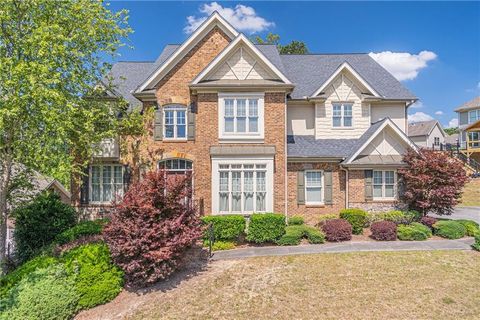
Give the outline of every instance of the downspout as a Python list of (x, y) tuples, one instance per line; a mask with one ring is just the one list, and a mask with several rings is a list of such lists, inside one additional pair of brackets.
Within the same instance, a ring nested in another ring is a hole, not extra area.
[(339, 168), (345, 172), (345, 207), (346, 209), (349, 208), (349, 173), (348, 168), (342, 167)]
[(285, 141), (284, 145), (284, 155), (285, 161), (284, 166), (285, 164), (284, 175), (284, 185), (285, 183), (284, 190), (284, 211), (286, 221), (288, 222), (288, 184), (287, 153), (287, 125), (288, 127), (287, 120), (287, 93), (285, 93), (284, 117), (284, 126), (285, 124), (284, 133), (284, 137)]

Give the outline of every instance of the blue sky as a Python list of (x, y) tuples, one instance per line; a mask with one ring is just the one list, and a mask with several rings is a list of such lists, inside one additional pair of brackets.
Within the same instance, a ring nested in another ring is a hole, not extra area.
[(420, 102), (410, 109), (411, 119), (423, 120), (433, 117), (441, 121), (444, 126), (448, 126), (451, 120), (457, 118), (452, 109), (480, 94), (480, 2), (271, 2), (155, 2), (151, 1), (139, 2), (114, 1), (109, 5), (114, 11), (125, 8), (130, 12), (130, 24), (134, 31), (128, 43), (135, 48), (121, 48), (119, 60), (154, 60), (166, 44), (183, 42), (188, 36), (188, 32), (201, 22), (215, 8), (239, 30), (248, 35), (264, 35), (270, 32), (280, 34), (282, 44), (298, 39), (304, 41), (312, 53), (344, 53), (355, 52), (374, 53), (374, 57), (397, 77), (408, 88), (420, 98)]

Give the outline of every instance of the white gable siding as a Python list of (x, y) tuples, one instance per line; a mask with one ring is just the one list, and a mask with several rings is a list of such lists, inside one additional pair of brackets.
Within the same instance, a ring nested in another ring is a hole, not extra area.
[(440, 143), (443, 144), (445, 143), (445, 138), (440, 129), (438, 125), (437, 126), (436, 124), (431, 133), (428, 137), (427, 143), (427, 147), (431, 148), (433, 146), (435, 139), (433, 138), (437, 137), (440, 139)]
[(390, 128), (386, 128), (376, 136), (372, 141), (361, 153), (361, 155), (403, 155), (406, 151), (407, 146), (405, 142)]
[(247, 80), (270, 79), (277, 78), (266, 71), (261, 62), (256, 59), (249, 53), (247, 49), (242, 46), (224, 61), (208, 78), (208, 80)]
[[(344, 72), (334, 79), (331, 84), (326, 87), (325, 94), (327, 98), (325, 102), (316, 104), (316, 110), (315, 114), (316, 122), (316, 139), (324, 139), (328, 138), (332, 139), (358, 138), (370, 127), (370, 103), (362, 103), (361, 94), (361, 85), (358, 81), (350, 80), (354, 77)], [(353, 126), (350, 128), (333, 128), (332, 123), (332, 104), (336, 102), (348, 102), (353, 103), (352, 114), (353, 112)]]
[(287, 135), (315, 135), (315, 107), (312, 105), (290, 105), (290, 103), (287, 107)]
[(371, 103), (371, 119), (372, 123), (382, 119), (386, 117), (389, 117), (402, 131), (406, 132), (405, 103), (397, 103), (381, 104)]

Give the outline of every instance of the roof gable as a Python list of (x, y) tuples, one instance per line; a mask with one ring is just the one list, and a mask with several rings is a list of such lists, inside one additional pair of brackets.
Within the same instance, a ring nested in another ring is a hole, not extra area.
[(194, 85), (206, 80), (216, 80), (223, 76), (224, 79), (249, 80), (256, 80), (260, 79), (273, 80), (280, 80), (287, 85), (291, 83), (285, 75), (243, 34), (239, 34), (199, 75), (190, 83)]
[(455, 112), (460, 112), (478, 109), (480, 109), (480, 96), (478, 96), (465, 103), (456, 109), (455, 108)]
[(437, 125), (438, 127), (444, 137), (445, 133), (443, 129), (440, 125), (437, 120), (429, 120), (431, 121), (427, 121), (411, 123), (408, 126), (408, 136), (412, 137), (419, 136), (429, 136)]
[(216, 10), (212, 15), (197, 28), (183, 44), (176, 48), (174, 52), (160, 65), (155, 70), (150, 76), (139, 85), (135, 92), (139, 93), (153, 86), (160, 81), (165, 74), (166, 74), (210, 31), (215, 27), (219, 27), (230, 39), (234, 39), (239, 34)]

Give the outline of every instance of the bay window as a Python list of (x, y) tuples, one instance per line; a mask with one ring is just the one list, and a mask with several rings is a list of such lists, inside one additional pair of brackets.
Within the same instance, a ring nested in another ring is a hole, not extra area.
[(92, 165), (90, 168), (90, 202), (95, 203), (111, 203), (115, 198), (123, 195), (124, 188), (123, 173), (123, 165), (103, 164), (105, 165)]
[(241, 138), (239, 139), (263, 138), (263, 105), (264, 101), (263, 94), (254, 94), (250, 93), (238, 94), (227, 94), (219, 94), (219, 126), (220, 130), (219, 134), (220, 138)]
[(186, 106), (178, 105), (173, 105), (169, 106), (164, 106), (164, 139), (177, 140), (186, 140), (187, 138)]
[(353, 104), (349, 103), (334, 103), (332, 106), (332, 126), (336, 128), (347, 127), (352, 127), (352, 120), (353, 114), (352, 112)]
[(377, 199), (394, 199), (396, 195), (396, 172), (391, 170), (384, 170), (380, 171), (374, 170), (373, 173), (373, 196), (374, 200)]

